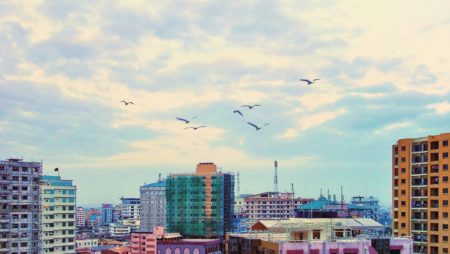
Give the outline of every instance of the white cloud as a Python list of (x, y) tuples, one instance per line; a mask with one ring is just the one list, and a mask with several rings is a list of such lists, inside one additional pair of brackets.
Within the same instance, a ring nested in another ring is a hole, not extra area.
[(384, 134), (385, 132), (393, 130), (406, 128), (411, 126), (412, 124), (412, 123), (407, 121), (403, 121), (401, 122), (397, 122), (386, 125), (381, 128), (374, 131), (374, 133), (375, 135)]
[(297, 136), (301, 132), (317, 126), (319, 126), (343, 114), (347, 113), (347, 108), (343, 108), (333, 111), (326, 111), (304, 116), (301, 116), (297, 123), (295, 127), (289, 128), (282, 134), (278, 137), (285, 138), (292, 138)]
[(434, 110), (436, 114), (442, 115), (446, 114), (450, 112), (450, 103), (446, 101), (442, 102), (433, 104), (427, 105), (427, 108), (432, 109)]

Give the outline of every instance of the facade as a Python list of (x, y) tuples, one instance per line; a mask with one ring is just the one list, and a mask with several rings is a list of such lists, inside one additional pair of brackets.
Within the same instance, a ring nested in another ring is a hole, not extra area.
[(75, 210), (76, 202), (76, 187), (71, 180), (64, 180), (59, 176), (52, 176), (44, 175), (41, 179), (41, 186), (40, 184), (41, 194), (41, 253), (74, 253), (76, 244), (75, 240), (76, 236), (76, 214)]
[(117, 239), (124, 239), (128, 237), (131, 232), (131, 227), (127, 225), (120, 224), (114, 223), (110, 223), (109, 226), (109, 235), (114, 238)]
[(187, 239), (167, 240), (163, 239), (158, 241), (157, 247), (158, 253), (165, 254), (171, 253), (172, 254), (222, 254), (221, 247), (221, 241), (216, 239)]
[(191, 237), (224, 237), (226, 232), (232, 231), (233, 227), (234, 205), (234, 174), (218, 172), (215, 164), (211, 163), (199, 163), (197, 167), (196, 173), (186, 174), (171, 174), (166, 181), (166, 212), (167, 232), (178, 232), (184, 236)]
[(449, 143), (450, 137), (450, 133), (446, 133), (438, 135), (412, 139), (412, 138), (398, 140), (392, 147), (392, 175), (393, 211), (393, 235), (398, 236), (412, 236), (414, 240), (414, 253), (440, 254), (449, 252), (449, 234), (448, 230), (449, 224), (449, 172), (448, 168), (450, 163), (449, 158), (450, 148)]
[(90, 209), (86, 211), (86, 226), (90, 228), (96, 227), (102, 224), (102, 212), (100, 209), (90, 208)]
[(314, 200), (312, 199), (295, 198), (293, 193), (266, 192), (258, 194), (244, 197), (241, 206), (241, 213), (242, 217), (248, 218), (253, 220), (266, 219), (282, 219), (291, 218), (295, 217), (295, 207), (306, 204)]
[(133, 232), (131, 235), (130, 253), (133, 254), (156, 254), (157, 252), (157, 239), (156, 235), (150, 232)]
[(102, 212), (101, 216), (102, 220), (102, 225), (107, 225), (113, 222), (114, 216), (113, 217), (114, 212), (114, 208), (112, 204), (103, 204), (102, 207)]
[(9, 159), (5, 161), (0, 161), (0, 254), (13, 253), (24, 253), (37, 254), (39, 250), (40, 236), (39, 226), (40, 222), (39, 211), (40, 201), (39, 186), (39, 182), (42, 172), (42, 163), (38, 162), (25, 162), (19, 159)]
[(76, 239), (76, 248), (77, 250), (80, 249), (90, 248), (98, 246), (98, 239), (94, 238), (79, 238), (81, 239)]
[(76, 226), (79, 227), (85, 227), (86, 225), (86, 212), (84, 208), (82, 207), (77, 207), (76, 210)]
[(153, 227), (166, 225), (166, 206), (165, 185), (165, 181), (163, 180), (155, 183), (147, 184), (140, 187), (140, 202), (141, 206), (140, 211), (140, 218), (141, 230), (147, 232), (151, 231)]
[(120, 219), (128, 219), (139, 220), (140, 204), (140, 199), (138, 198), (126, 198), (122, 197), (121, 199), (120, 212)]

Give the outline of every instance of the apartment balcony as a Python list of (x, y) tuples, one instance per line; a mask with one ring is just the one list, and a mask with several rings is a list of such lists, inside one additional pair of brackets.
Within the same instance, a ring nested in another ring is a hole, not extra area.
[(414, 176), (426, 176), (428, 173), (428, 169), (424, 168), (415, 168), (411, 171), (411, 175)]

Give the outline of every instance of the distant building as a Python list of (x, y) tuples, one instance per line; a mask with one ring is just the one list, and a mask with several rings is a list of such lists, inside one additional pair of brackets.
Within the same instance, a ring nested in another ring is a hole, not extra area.
[(107, 225), (113, 222), (113, 211), (114, 209), (112, 204), (103, 204), (102, 207), (102, 212), (101, 216), (102, 220), (102, 225)]
[(110, 223), (109, 226), (109, 235), (114, 238), (117, 239), (126, 239), (129, 235), (131, 232), (131, 228), (129, 225), (125, 225), (116, 223)]
[(122, 197), (121, 200), (121, 219), (130, 219), (139, 220), (140, 214), (139, 216), (140, 206), (140, 199), (138, 198), (126, 198)]
[(42, 164), (39, 162), (25, 162), (20, 159), (9, 159), (5, 161), (0, 161), (0, 253), (23, 253), (36, 254), (39, 252), (40, 237), (40, 207), (39, 180), (42, 173)]
[(76, 239), (76, 248), (78, 252), (78, 249), (83, 249), (90, 248), (98, 246), (98, 239), (94, 238), (79, 238), (81, 239)]
[(224, 237), (225, 232), (232, 231), (233, 225), (234, 203), (234, 174), (218, 172), (215, 164), (211, 163), (201, 163), (197, 165), (196, 173), (184, 174), (171, 174), (166, 181), (166, 210), (167, 232), (178, 232), (187, 237)]
[(97, 226), (102, 224), (102, 211), (99, 209), (91, 208), (88, 210), (86, 210), (86, 226), (90, 228), (93, 228)]
[(71, 180), (64, 180), (59, 176), (54, 176), (44, 175), (41, 179), (40, 190), (41, 188), (41, 232), (41, 252), (44, 253), (54, 252), (59, 253), (74, 253), (76, 244), (75, 242), (76, 232), (76, 214), (75, 210), (76, 200), (76, 187)]
[(411, 236), (414, 240), (414, 253), (448, 253), (450, 248), (449, 243), (449, 190), (450, 138), (450, 132), (438, 135), (430, 135), (426, 137), (400, 139), (392, 146), (392, 190), (393, 236)]
[(345, 203), (342, 201), (338, 201), (329, 197), (320, 196), (319, 199), (304, 205), (298, 206), (295, 211), (296, 211), (296, 217), (299, 218), (368, 218), (373, 219), (377, 221), (381, 218), (381, 209), (378, 204), (379, 202), (376, 198), (372, 197), (366, 198), (359, 196), (353, 197), (351, 203)]
[(166, 226), (166, 206), (165, 185), (165, 181), (162, 180), (155, 183), (147, 184), (140, 187), (140, 202), (141, 206), (140, 213), (140, 217), (141, 231), (150, 232), (154, 226)]
[(157, 239), (156, 235), (150, 232), (133, 232), (132, 234), (131, 232), (130, 243), (130, 253), (133, 254), (156, 254), (157, 252)]
[(86, 225), (86, 212), (84, 208), (82, 207), (77, 207), (76, 210), (76, 226), (79, 227), (85, 227)]
[(294, 193), (265, 192), (259, 194), (243, 197), (242, 201), (240, 214), (242, 217), (254, 220), (265, 219), (282, 219), (291, 218), (295, 217), (295, 209), (297, 206), (306, 204), (314, 200), (313, 199), (297, 198), (294, 197)]
[(199, 254), (222, 254), (221, 247), (222, 241), (217, 239), (180, 239), (176, 240), (172, 239), (163, 239), (158, 241), (157, 248), (159, 253), (165, 254), (166, 253)]

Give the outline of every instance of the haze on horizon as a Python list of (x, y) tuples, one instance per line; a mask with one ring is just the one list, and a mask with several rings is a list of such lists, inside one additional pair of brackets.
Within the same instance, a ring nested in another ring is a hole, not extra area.
[[(388, 205), (391, 201), (391, 146), (397, 139), (449, 132), (450, 102), (450, 32), (450, 2), (442, 0), (427, 2), (417, 0), (379, 1), (300, 1), (296, 0), (276, 1), (152, 1), (65, 1), (48, 1), (1, 1), (0, 6), (0, 159), (22, 157), (26, 160), (43, 160), (45, 173), (53, 175), (52, 168), (59, 167), (63, 178), (75, 180), (78, 190), (77, 204), (92, 206), (104, 203), (118, 203), (121, 196), (138, 197), (139, 186), (156, 180), (159, 173), (193, 172), (197, 163), (212, 161), (224, 170), (240, 173), (241, 193), (254, 193), (273, 190), (273, 161), (278, 159), (280, 190), (289, 190), (292, 182), (299, 196), (317, 198), (321, 188), (337, 194), (342, 184), (347, 201), (353, 195), (373, 195)], [(194, 122), (208, 127), (196, 131), (183, 129), (187, 126), (174, 118), (200, 115)], [(244, 104), (259, 104), (263, 106), (246, 111), (243, 118), (231, 112)], [(320, 78), (319, 83), (309, 86), (297, 81), (301, 78)], [(249, 120), (256, 123), (272, 123), (258, 131), (245, 123)], [(123, 106), (121, 100), (133, 101), (136, 105)]]

